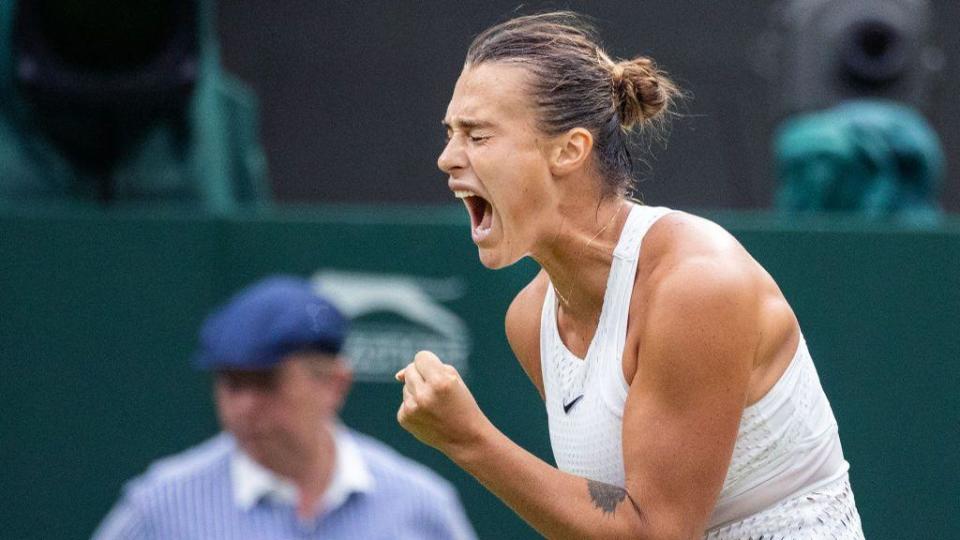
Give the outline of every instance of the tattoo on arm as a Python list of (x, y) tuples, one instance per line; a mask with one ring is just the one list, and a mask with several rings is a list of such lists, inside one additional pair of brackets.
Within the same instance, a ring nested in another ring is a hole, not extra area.
[(613, 514), (619, 505), (627, 498), (639, 515), (640, 509), (626, 490), (617, 486), (588, 479), (587, 484), (589, 493), (594, 506), (599, 509), (605, 514)]
[(626, 497), (626, 490), (613, 485), (592, 480), (588, 480), (588, 488), (593, 504), (605, 514), (614, 512), (616, 508)]

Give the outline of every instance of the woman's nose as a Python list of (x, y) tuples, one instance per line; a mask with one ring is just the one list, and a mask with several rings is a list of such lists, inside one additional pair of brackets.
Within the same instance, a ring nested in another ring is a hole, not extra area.
[(464, 167), (465, 160), (461, 149), (456, 137), (452, 137), (447, 143), (437, 160), (437, 164), (440, 170), (449, 175), (453, 175), (456, 170)]

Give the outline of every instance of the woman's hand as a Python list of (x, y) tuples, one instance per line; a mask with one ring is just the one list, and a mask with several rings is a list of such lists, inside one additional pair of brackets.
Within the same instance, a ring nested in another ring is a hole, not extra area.
[(396, 374), (396, 379), (403, 384), (403, 400), (397, 414), (398, 422), (420, 441), (448, 455), (455, 450), (467, 447), (480, 440), (485, 430), (493, 427), (480, 409), (471, 393), (454, 367), (443, 363), (433, 352), (421, 351), (416, 354), (413, 362)]

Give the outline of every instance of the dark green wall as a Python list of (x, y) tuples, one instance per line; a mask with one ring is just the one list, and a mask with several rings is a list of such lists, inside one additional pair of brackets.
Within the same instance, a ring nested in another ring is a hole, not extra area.
[[(480, 267), (460, 208), (412, 209), (337, 209), (290, 211), (268, 217), (221, 220), (87, 213), (65, 217), (39, 212), (0, 216), (0, 479), (7, 498), (0, 508), (0, 538), (85, 538), (114, 501), (124, 480), (142, 471), (151, 460), (189, 446), (217, 430), (205, 377), (187, 367), (198, 326), (206, 312), (237, 288), (265, 274), (279, 271), (308, 275), (323, 267), (463, 280), (465, 294), (444, 304), (468, 324), (473, 342), (468, 381), (484, 411), (514, 440), (550, 461), (545, 414), (538, 397), (509, 352), (501, 329), (507, 303), (536, 269), (529, 261), (496, 273)], [(778, 281), (797, 312), (837, 417), (868, 539), (951, 538), (960, 536), (957, 513), (960, 435), (960, 221), (922, 232), (852, 221), (786, 221), (761, 215), (730, 214), (713, 216), (733, 232)], [(438, 453), (420, 445), (394, 423), (400, 388), (390, 383), (361, 383), (357, 385), (343, 414), (347, 424), (370, 433), (431, 466), (456, 483), (481, 538), (536, 537), (500, 503)]]

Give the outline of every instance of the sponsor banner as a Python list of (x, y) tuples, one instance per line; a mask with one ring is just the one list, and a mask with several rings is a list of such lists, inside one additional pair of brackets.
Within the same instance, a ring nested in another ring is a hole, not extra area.
[(439, 279), (408, 275), (380, 274), (323, 269), (313, 275), (313, 281), (318, 290), (336, 304), (351, 321), (350, 331), (344, 346), (344, 353), (353, 364), (355, 380), (363, 382), (393, 382), (395, 373), (410, 362), (418, 351), (427, 350), (434, 352), (445, 362), (452, 365), (465, 377), (469, 371), (469, 357), (472, 345), (469, 331), (461, 318), (443, 304), (463, 297), (465, 293), (464, 279), (456, 278)]

